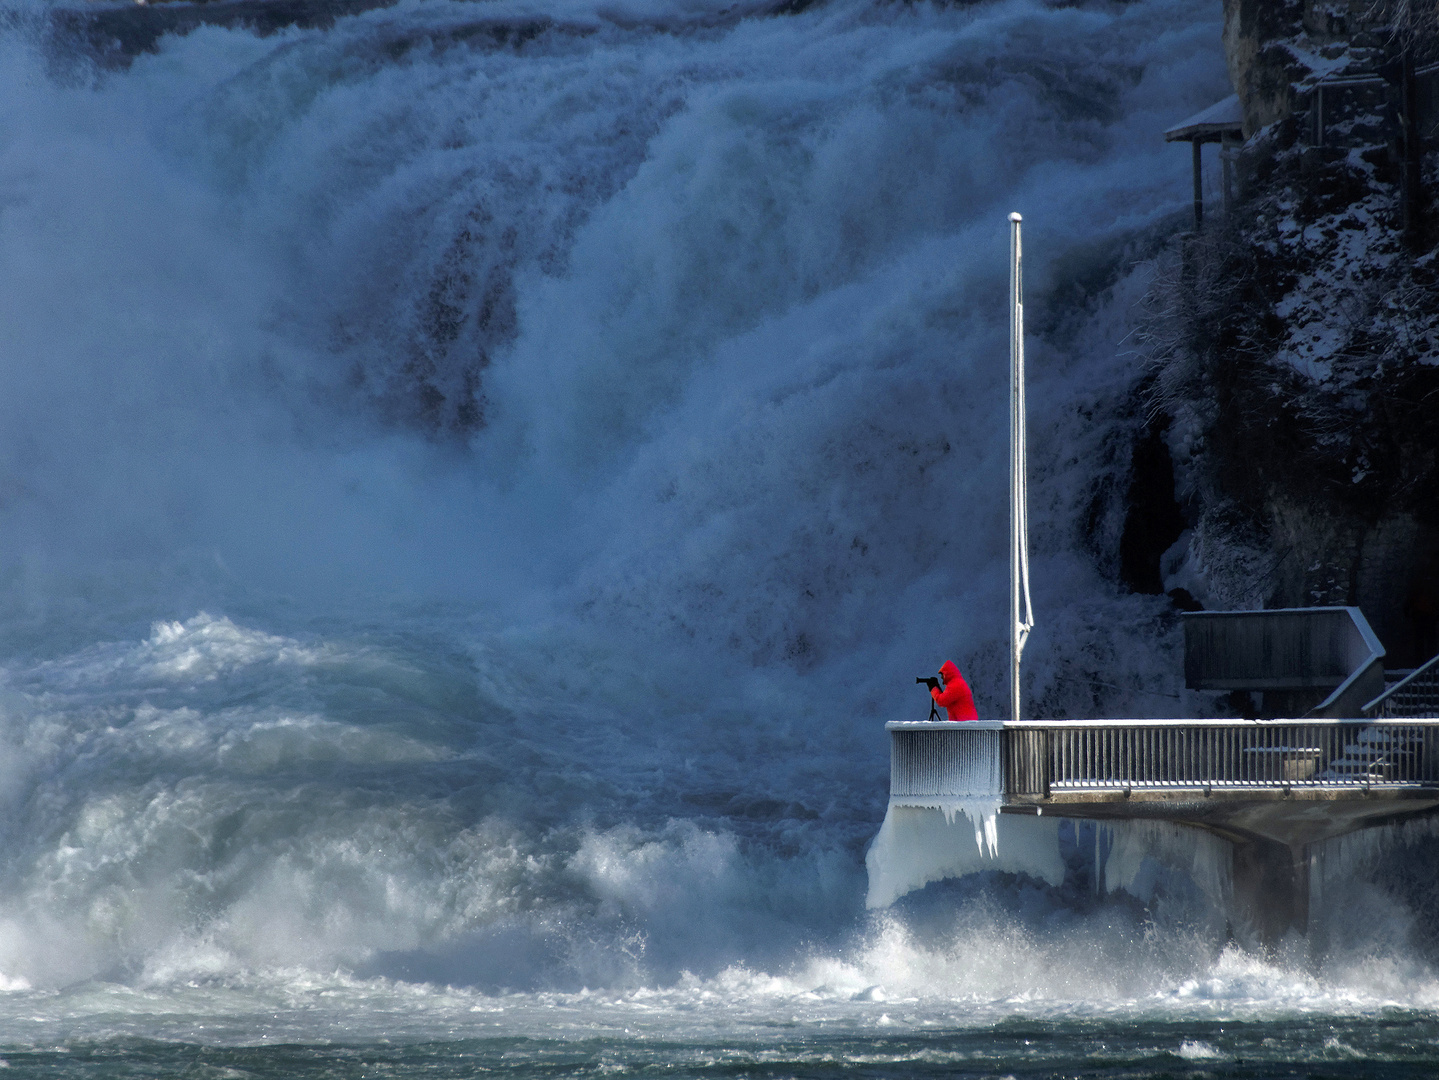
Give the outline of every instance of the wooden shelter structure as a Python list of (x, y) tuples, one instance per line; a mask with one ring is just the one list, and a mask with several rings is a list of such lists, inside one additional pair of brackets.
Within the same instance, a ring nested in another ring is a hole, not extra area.
[(1192, 145), (1194, 218), (1196, 230), (1203, 226), (1202, 148), (1205, 142), (1221, 143), (1221, 154), (1224, 202), (1227, 207), (1232, 198), (1232, 181), (1229, 151), (1243, 141), (1243, 111), (1237, 95), (1232, 95), (1164, 131), (1166, 142), (1188, 141)]

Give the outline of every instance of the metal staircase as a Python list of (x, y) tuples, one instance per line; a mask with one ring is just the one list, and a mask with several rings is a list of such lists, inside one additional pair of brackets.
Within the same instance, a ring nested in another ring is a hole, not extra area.
[(1364, 706), (1362, 712), (1365, 717), (1378, 719), (1439, 718), (1439, 655), (1435, 657), (1410, 673)]
[(1319, 782), (1388, 783), (1401, 776), (1413, 775), (1416, 767), (1422, 756), (1424, 740), (1422, 728), (1366, 726), (1360, 729), (1353, 741), (1346, 741), (1340, 754), (1333, 758), (1314, 774)]
[[(1341, 752), (1314, 775), (1317, 780), (1374, 783), (1389, 782), (1397, 775), (1412, 775), (1423, 753), (1423, 730), (1399, 725), (1363, 726), (1352, 741), (1346, 741)], [(1405, 673), (1379, 696), (1365, 705), (1362, 711), (1366, 718), (1393, 720), (1421, 718), (1439, 718), (1439, 655), (1420, 667)]]

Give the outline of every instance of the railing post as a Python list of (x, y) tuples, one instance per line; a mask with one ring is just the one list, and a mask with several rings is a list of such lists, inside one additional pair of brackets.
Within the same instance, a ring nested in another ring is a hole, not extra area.
[(1050, 797), (1051, 783), (1051, 747), (1050, 730), (1046, 728), (1040, 731), (1040, 756), (1043, 766), (1040, 775), (1040, 795), (1045, 798)]

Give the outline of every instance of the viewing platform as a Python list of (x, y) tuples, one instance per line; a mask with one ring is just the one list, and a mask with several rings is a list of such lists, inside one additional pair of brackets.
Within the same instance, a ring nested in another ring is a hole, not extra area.
[(891, 722), (891, 805), (936, 805), (946, 800), (993, 801), (1000, 812), (1105, 819), (1160, 819), (1208, 829), (1235, 841), (1268, 840), (1295, 848), (1439, 805), (1439, 656), (1386, 689), (1382, 647), (1357, 607), (1187, 613), (1184, 617), (1186, 688), (1240, 694), (1259, 709), (1293, 709), (1297, 719), (1026, 720), (999, 722)]
[(1376, 820), (1417, 813), (1439, 806), (1439, 719), (1406, 720), (1110, 720), (987, 722), (892, 722), (886, 725), (891, 737), (891, 805), (941, 807), (947, 800), (975, 803), (992, 800), (1000, 813), (1107, 819), (1159, 819), (1211, 830), (1233, 841), (1268, 840), (1295, 847), (1350, 832)]
[(1091, 877), (1097, 888), (1145, 891), (1157, 878), (1143, 866), (1160, 862), (1212, 896), (1230, 912), (1239, 936), (1267, 944), (1308, 925), (1314, 868), (1322, 865), (1330, 841), (1371, 828), (1405, 822), (1439, 809), (1439, 659), (1386, 680), (1383, 648), (1356, 607), (1185, 614), (1185, 686), (1192, 692), (1227, 695), (1230, 707), (1250, 709), (1254, 718), (1098, 719), (890, 722), (891, 764), (889, 811), (868, 857), (871, 906), (882, 906), (930, 882), (988, 870), (1026, 874), (1058, 886), (1071, 871), (1063, 852), (1074, 848), (1081, 819), (1094, 839)]

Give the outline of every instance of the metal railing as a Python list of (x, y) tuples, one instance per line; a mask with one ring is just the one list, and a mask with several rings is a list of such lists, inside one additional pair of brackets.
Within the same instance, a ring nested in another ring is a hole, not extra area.
[(996, 722), (968, 722), (963, 737), (957, 737), (943, 724), (928, 724), (921, 730), (895, 731), (892, 739), (890, 795), (944, 797), (997, 795), (1003, 793), (1002, 750), (1002, 725)]
[(1439, 656), (1436, 656), (1363, 707), (1364, 715), (1376, 718), (1439, 718)]
[(1204, 792), (1299, 788), (1439, 787), (1439, 722), (1301, 720), (1297, 721), (1106, 721), (1091, 721), (888, 724), (892, 738), (891, 795), (907, 797), (1048, 796), (1066, 792), (1191, 791)]
[[(1386, 141), (1383, 128), (1388, 87), (1397, 85), (1376, 72), (1363, 72), (1347, 75), (1332, 75), (1316, 80), (1309, 88), (1309, 144), (1314, 147), (1341, 146), (1347, 148)], [(1415, 68), (1417, 122), (1421, 139), (1428, 141), (1439, 135), (1439, 63), (1428, 63)]]

